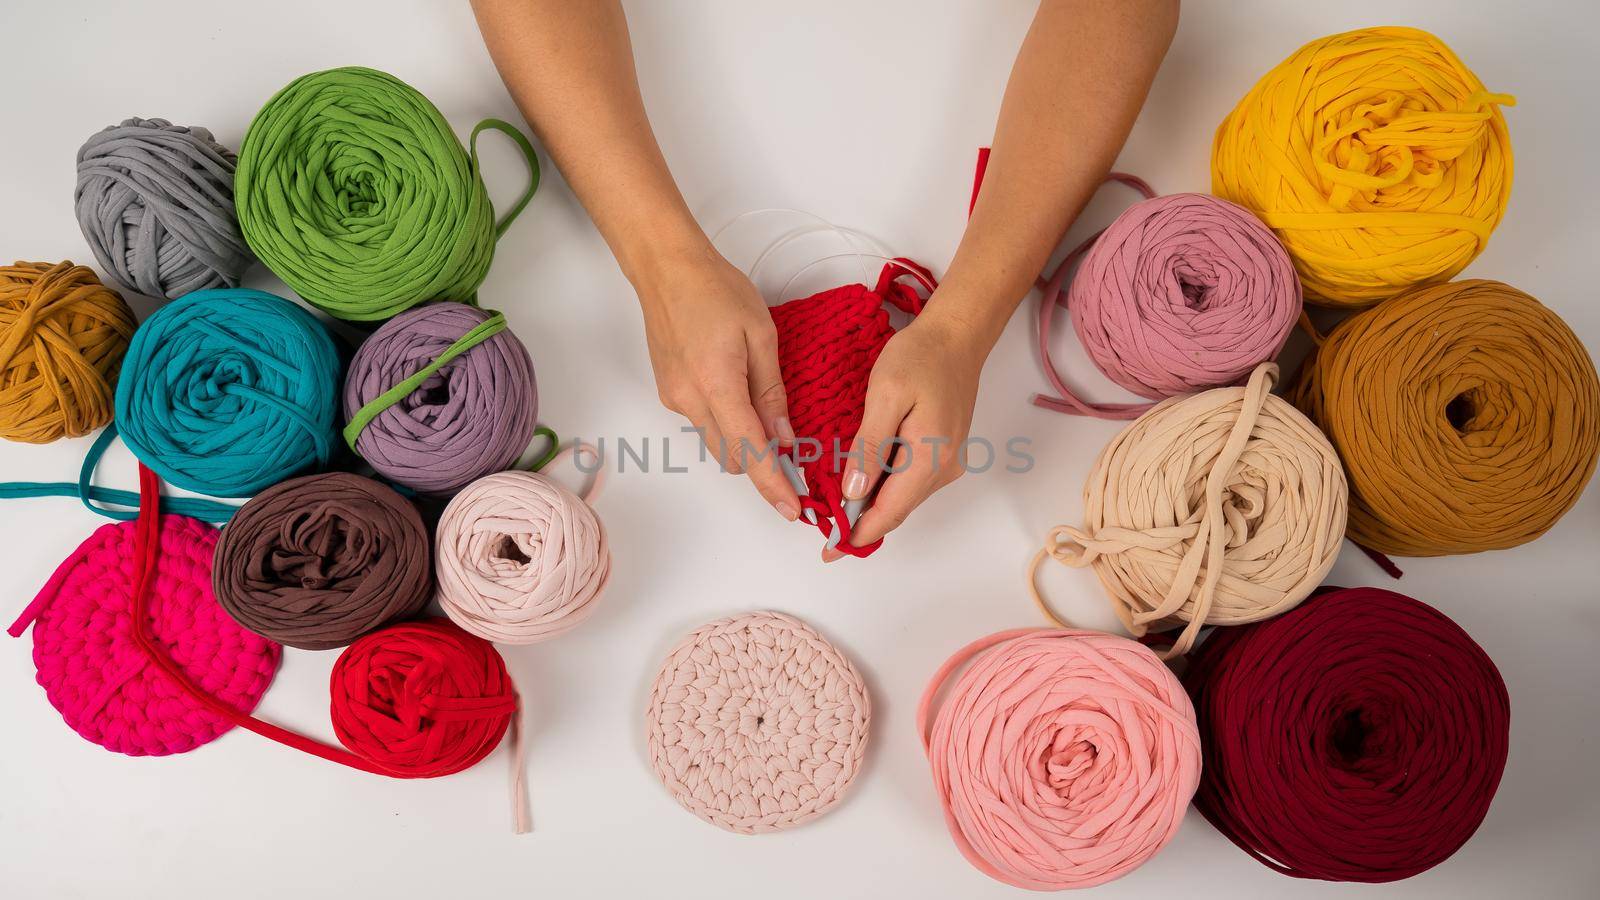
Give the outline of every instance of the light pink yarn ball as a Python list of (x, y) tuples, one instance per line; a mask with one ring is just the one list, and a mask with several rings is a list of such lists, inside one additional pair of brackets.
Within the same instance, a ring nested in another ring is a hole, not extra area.
[(571, 630), (589, 616), (610, 578), (611, 558), (604, 527), (590, 504), (545, 475), (512, 470), (480, 478), (452, 498), (438, 522), (435, 544), (437, 598), (447, 616), (467, 632), (497, 643), (528, 644), (550, 639)]
[(694, 815), (725, 829), (747, 835), (790, 828), (826, 812), (839, 801), (859, 769), (866, 746), (871, 713), (869, 697), (861, 677), (849, 660), (810, 627), (791, 617), (775, 613), (750, 613), (714, 621), (690, 633), (668, 656), (654, 682), (647, 714), (647, 739), (652, 768), (674, 798)]

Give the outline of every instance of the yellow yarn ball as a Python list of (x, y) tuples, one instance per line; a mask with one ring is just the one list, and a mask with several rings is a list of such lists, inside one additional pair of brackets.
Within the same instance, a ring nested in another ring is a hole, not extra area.
[(11, 266), (0, 266), (0, 439), (44, 444), (64, 436), (77, 438), (112, 421), (115, 382), (135, 325), (131, 311), (118, 293), (102, 284), (90, 269), (67, 262), (44, 263), (18, 262)]
[(1461, 271), (1483, 249), (1505, 210), (1512, 186), (1513, 156), (1508, 132), (1498, 106), (1515, 104), (1510, 95), (1491, 93), (1442, 41), (1425, 31), (1396, 27), (1375, 27), (1330, 36), (1309, 43), (1264, 76), (1218, 126), (1212, 153), (1212, 193), (1252, 210), (1279, 235), (1295, 264), (1308, 301), (1347, 307), (1367, 306), (1415, 284), (1446, 281)]

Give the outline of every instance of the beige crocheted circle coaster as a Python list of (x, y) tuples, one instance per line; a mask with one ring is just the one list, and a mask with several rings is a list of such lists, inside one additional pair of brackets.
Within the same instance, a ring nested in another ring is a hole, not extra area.
[(700, 818), (734, 832), (750, 834), (786, 829), (823, 813), (840, 799), (860, 767), (868, 736), (871, 703), (860, 675), (848, 659), (807, 625), (787, 615), (763, 612), (739, 615), (708, 623), (688, 635), (667, 657), (653, 685), (647, 715), (647, 739), (652, 768), (678, 802)]

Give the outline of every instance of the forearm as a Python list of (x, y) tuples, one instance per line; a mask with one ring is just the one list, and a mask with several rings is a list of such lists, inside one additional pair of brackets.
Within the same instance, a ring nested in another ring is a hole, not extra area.
[(626, 276), (639, 288), (672, 260), (708, 259), (716, 255), (675, 185), (649, 123), (639, 89), (625, 16), (618, 0), (474, 0), (472, 4), (491, 57), (518, 106), (605, 239)]
[(1178, 0), (1043, 0), (1015, 61), (1005, 94), (982, 188), (963, 237), (939, 291), (942, 303), (931, 304), (925, 314), (973, 336), (986, 354), (1062, 238), (1111, 167), (1134, 122), (1177, 26)]

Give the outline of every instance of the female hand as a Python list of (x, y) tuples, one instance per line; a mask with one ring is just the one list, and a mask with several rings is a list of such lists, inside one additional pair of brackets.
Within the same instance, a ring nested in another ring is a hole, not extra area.
[[(863, 422), (852, 445), (842, 487), (846, 499), (864, 499), (887, 470), (888, 474), (871, 505), (852, 528), (851, 545), (859, 547), (875, 542), (899, 526), (930, 495), (962, 475), (961, 450), (969, 432), (982, 365), (994, 341), (979, 333), (979, 329), (950, 315), (940, 315), (939, 303), (955, 304), (936, 291), (927, 312), (892, 337), (879, 356), (870, 375)], [(823, 562), (831, 562), (845, 555), (832, 547), (822, 552)]]
[(761, 295), (747, 277), (713, 250), (673, 257), (657, 274), (639, 281), (649, 352), (661, 401), (666, 407), (688, 418), (727, 473), (746, 472), (762, 496), (787, 520), (795, 520), (799, 510), (798, 497), (770, 451), (774, 440), (778, 446), (791, 446), (794, 441), (779, 364), (776, 331)]

